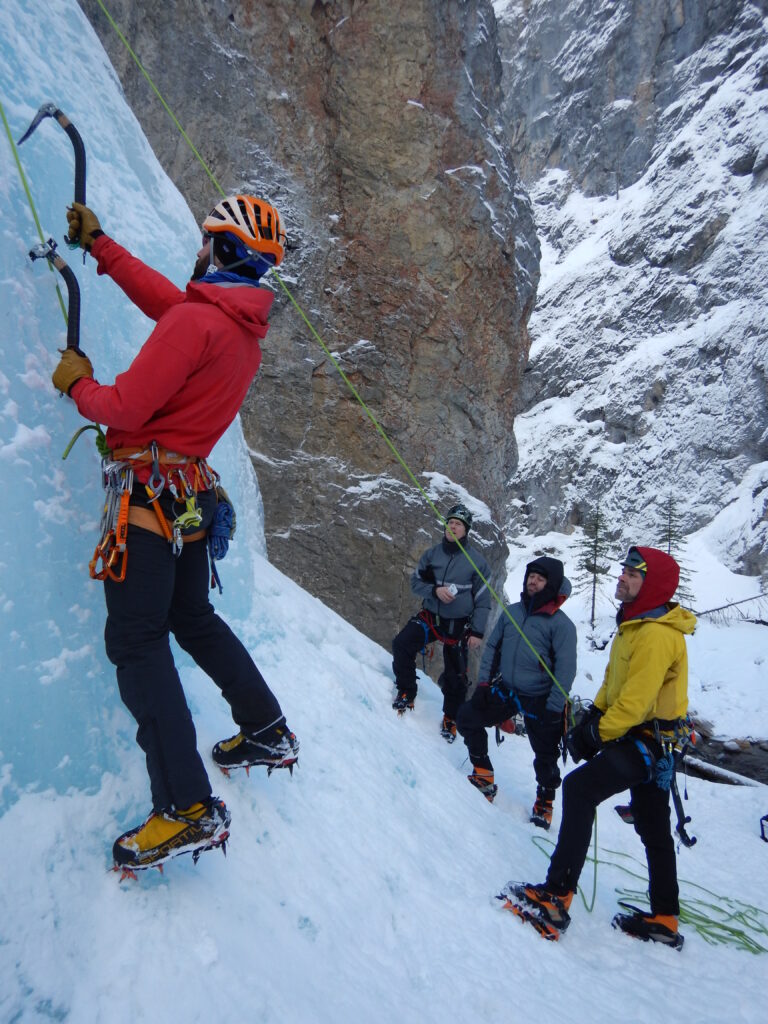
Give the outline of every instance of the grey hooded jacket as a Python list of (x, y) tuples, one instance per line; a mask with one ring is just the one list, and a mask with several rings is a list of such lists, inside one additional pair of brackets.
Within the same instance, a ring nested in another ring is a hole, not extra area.
[[(500, 671), (505, 686), (528, 697), (547, 696), (547, 710), (557, 713), (561, 712), (565, 703), (565, 696), (555, 684), (506, 614), (501, 614), (485, 646), (478, 677), (480, 682), (490, 682), (493, 675)], [(529, 613), (523, 601), (508, 605), (506, 610), (523, 632), (532, 646), (543, 658), (564, 691), (569, 692), (576, 674), (576, 627), (559, 606), (571, 592), (571, 583), (563, 577), (557, 598)]]

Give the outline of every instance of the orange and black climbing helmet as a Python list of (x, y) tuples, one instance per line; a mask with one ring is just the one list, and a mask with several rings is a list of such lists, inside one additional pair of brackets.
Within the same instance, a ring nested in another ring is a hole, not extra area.
[(224, 233), (233, 235), (250, 249), (273, 256), (275, 266), (279, 266), (283, 258), (284, 250), (285, 234), (278, 211), (270, 204), (263, 200), (243, 194), (237, 194), (226, 198), (217, 204), (203, 222), (202, 229), (205, 233), (213, 235)]

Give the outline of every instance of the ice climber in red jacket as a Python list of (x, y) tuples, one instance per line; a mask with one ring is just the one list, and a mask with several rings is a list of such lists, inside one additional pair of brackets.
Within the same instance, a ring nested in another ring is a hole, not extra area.
[(266, 201), (239, 194), (219, 202), (202, 224), (202, 243), (191, 280), (184, 291), (131, 254), (103, 232), (95, 214), (78, 202), (68, 211), (69, 235), (96, 259), (98, 274), (107, 274), (156, 325), (129, 367), (109, 385), (97, 382), (89, 359), (72, 348), (65, 350), (53, 375), (54, 387), (72, 398), (83, 417), (107, 425), (106, 441), (111, 453), (104, 463), (106, 498), (101, 537), (91, 564), (92, 576), (104, 580), (107, 611), (105, 649), (116, 670), (121, 698), (138, 723), (137, 742), (145, 754), (154, 809), (144, 823), (120, 836), (113, 847), (115, 866), (129, 872), (160, 864), (184, 852), (198, 853), (224, 844), (231, 819), (224, 802), (214, 796), (197, 746), (195, 729), (169, 644), (170, 634), (220, 688), (240, 731), (212, 748), (213, 761), (225, 771), (242, 766), (292, 767), (300, 749), (276, 699), (243, 644), (215, 612), (208, 596), (213, 538), (229, 538), (231, 508), (206, 457), (234, 419), (258, 369), (273, 296), (258, 280), (282, 260), (285, 237), (277, 211)]

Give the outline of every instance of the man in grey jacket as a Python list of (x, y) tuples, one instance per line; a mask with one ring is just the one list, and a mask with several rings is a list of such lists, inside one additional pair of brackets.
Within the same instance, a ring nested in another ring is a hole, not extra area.
[(393, 641), (393, 669), (397, 694), (392, 706), (400, 714), (413, 707), (418, 688), (415, 661), (417, 653), (436, 640), (443, 645), (444, 671), (441, 676), (443, 703), (442, 735), (451, 743), (456, 737), (456, 714), (467, 694), (467, 650), (480, 646), (490, 608), (490, 596), (485, 583), (474, 567), (488, 580), (490, 569), (484, 557), (467, 540), (473, 514), (461, 503), (448, 510), (443, 540), (423, 554), (411, 578), (411, 590), (422, 599), (422, 610), (409, 621)]
[[(463, 705), (458, 712), (457, 725), (468, 749), (474, 772), (467, 778), (491, 801), (496, 794), (492, 764), (488, 755), (487, 727), (501, 724), (521, 711), (533, 753), (537, 793), (530, 820), (544, 829), (550, 828), (555, 793), (561, 781), (558, 763), (566, 694), (570, 689), (576, 674), (576, 628), (560, 607), (572, 590), (560, 560), (545, 556), (536, 559), (527, 565), (520, 601), (507, 607), (491, 633), (481, 661), (478, 686), (471, 700)], [(544, 661), (557, 682), (548, 674), (540, 659)]]

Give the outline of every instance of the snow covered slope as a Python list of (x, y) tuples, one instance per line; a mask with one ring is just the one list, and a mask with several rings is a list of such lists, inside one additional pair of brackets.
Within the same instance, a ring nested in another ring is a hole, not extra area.
[[(100, 508), (97, 458), (84, 440), (61, 468), (59, 454), (79, 422), (69, 402), (56, 398), (48, 380), (64, 332), (50, 274), (25, 262), (34, 230), (5, 139), (0, 174), (4, 213), (0, 257), (2, 412), (0, 443), (3, 614), (0, 761), (5, 810), (0, 819), (0, 1020), (20, 1024), (55, 1020), (81, 1024), (134, 1024), (138, 1021), (333, 1024), (508, 1022), (511, 1018), (651, 1022), (681, 999), (701, 1022), (763, 1020), (765, 959), (734, 947), (709, 945), (690, 923), (683, 953), (648, 947), (611, 931), (617, 889), (644, 889), (638, 839), (607, 807), (600, 810), (597, 898), (591, 914), (578, 902), (568, 936), (552, 947), (493, 906), (492, 895), (510, 878), (542, 878), (548, 839), (527, 822), (534, 786), (527, 743), (511, 738), (494, 755), (501, 795), (491, 807), (467, 784), (463, 746), (440, 740), (438, 691), (425, 680), (414, 712), (399, 720), (392, 712), (389, 656), (270, 566), (263, 558), (256, 485), (236, 428), (213, 459), (239, 500), (241, 531), (222, 569), (226, 594), (217, 604), (243, 635), (303, 742), (296, 774), (215, 776), (234, 817), (228, 856), (206, 853), (195, 868), (188, 856), (134, 883), (119, 883), (109, 868), (113, 838), (148, 813), (149, 796), (142, 760), (101, 648), (103, 612), (100, 588), (85, 577)], [(41, 102), (53, 99), (74, 119), (84, 136), (90, 160), (89, 200), (114, 233), (181, 283), (197, 243), (196, 226), (151, 156), (105, 61), (85, 72), (73, 55), (101, 51), (72, 0), (49, 0), (45, 22), (26, 0), (7, 0), (0, 12), (0, 99), (17, 138)], [(755, 910), (767, 850), (757, 835), (757, 818), (767, 810), (765, 789), (716, 787), (689, 782), (696, 848), (679, 853), (685, 911), (724, 915), (768, 948), (768, 915)], [(128, 359), (149, 326), (108, 284), (70, 258), (84, 289), (83, 343), (104, 379)], [(71, 179), (69, 143), (49, 120), (20, 151), (46, 231), (60, 235)], [(233, 727), (218, 694), (196, 667), (181, 668), (204, 754)], [(712, 665), (725, 672), (724, 634), (711, 630), (707, 644), (711, 666), (700, 659), (694, 672), (707, 683)], [(586, 696), (593, 694), (605, 655), (585, 652), (576, 687)], [(697, 684), (715, 718), (729, 694)], [(171, 229), (161, 237), (151, 226), (158, 208)], [(759, 657), (753, 626), (738, 642)], [(594, 888), (589, 864), (582, 880), (588, 901)], [(585, 610), (574, 607), (582, 636)]]

